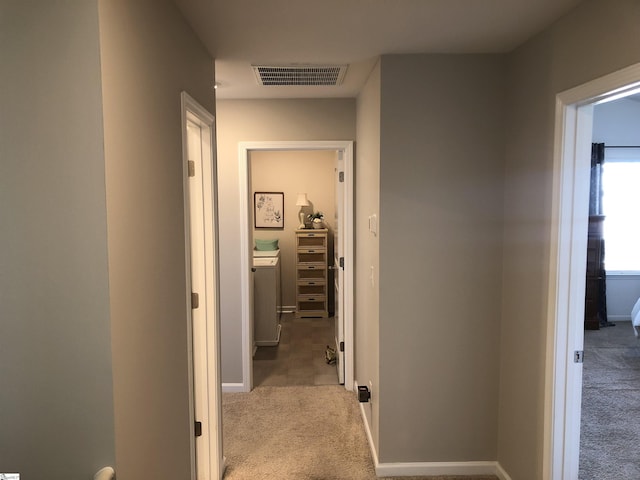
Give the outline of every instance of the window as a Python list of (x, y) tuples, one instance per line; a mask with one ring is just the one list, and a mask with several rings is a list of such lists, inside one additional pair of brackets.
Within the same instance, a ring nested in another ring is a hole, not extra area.
[(640, 149), (607, 149), (602, 175), (603, 202), (605, 251), (605, 267), (608, 272), (640, 272)]

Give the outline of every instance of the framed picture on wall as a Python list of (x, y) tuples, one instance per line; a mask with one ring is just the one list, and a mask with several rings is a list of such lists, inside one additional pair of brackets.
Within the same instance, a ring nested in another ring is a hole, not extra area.
[(255, 228), (284, 229), (284, 192), (254, 192), (254, 222)]

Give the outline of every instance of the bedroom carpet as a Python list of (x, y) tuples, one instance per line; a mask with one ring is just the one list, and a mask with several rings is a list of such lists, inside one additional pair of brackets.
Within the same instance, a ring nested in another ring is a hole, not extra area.
[[(249, 393), (223, 393), (223, 445), (227, 466), (224, 480), (376, 480), (376, 476), (356, 397), (353, 392), (348, 392), (342, 386), (262, 386)], [(495, 476), (476, 476), (472, 477), (402, 477), (402, 480), (435, 479), (456, 479), (497, 480)]]
[(579, 480), (613, 480), (640, 479), (640, 463), (638, 459), (638, 447), (640, 443), (640, 341), (634, 335), (630, 322), (616, 322), (616, 326), (593, 331), (585, 331), (585, 354), (583, 370), (583, 385)]
[(254, 386), (334, 385), (338, 385), (338, 378), (335, 365), (327, 365), (325, 358), (326, 345), (334, 345), (334, 318), (295, 318), (293, 314), (289, 313), (281, 315), (281, 338), (278, 346), (259, 346), (254, 357), (253, 362)]

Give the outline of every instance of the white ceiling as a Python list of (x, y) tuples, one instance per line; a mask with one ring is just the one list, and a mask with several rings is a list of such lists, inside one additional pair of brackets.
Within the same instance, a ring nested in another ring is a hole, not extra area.
[[(174, 0), (216, 61), (217, 97), (223, 99), (236, 98), (307, 98), (356, 96), (374, 65), (378, 56), (382, 54), (419, 53), (489, 53), (508, 52), (542, 30), (582, 0), (263, 0)], [(350, 65), (343, 85), (331, 87), (270, 87), (257, 85), (251, 64), (292, 64), (335, 64), (346, 63)]]

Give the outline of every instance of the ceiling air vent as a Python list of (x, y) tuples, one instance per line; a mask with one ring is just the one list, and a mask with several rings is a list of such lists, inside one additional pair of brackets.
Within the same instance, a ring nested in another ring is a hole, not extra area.
[(258, 84), (265, 86), (336, 86), (341, 84), (346, 73), (348, 65), (285, 65), (281, 66), (267, 65), (252, 65)]

